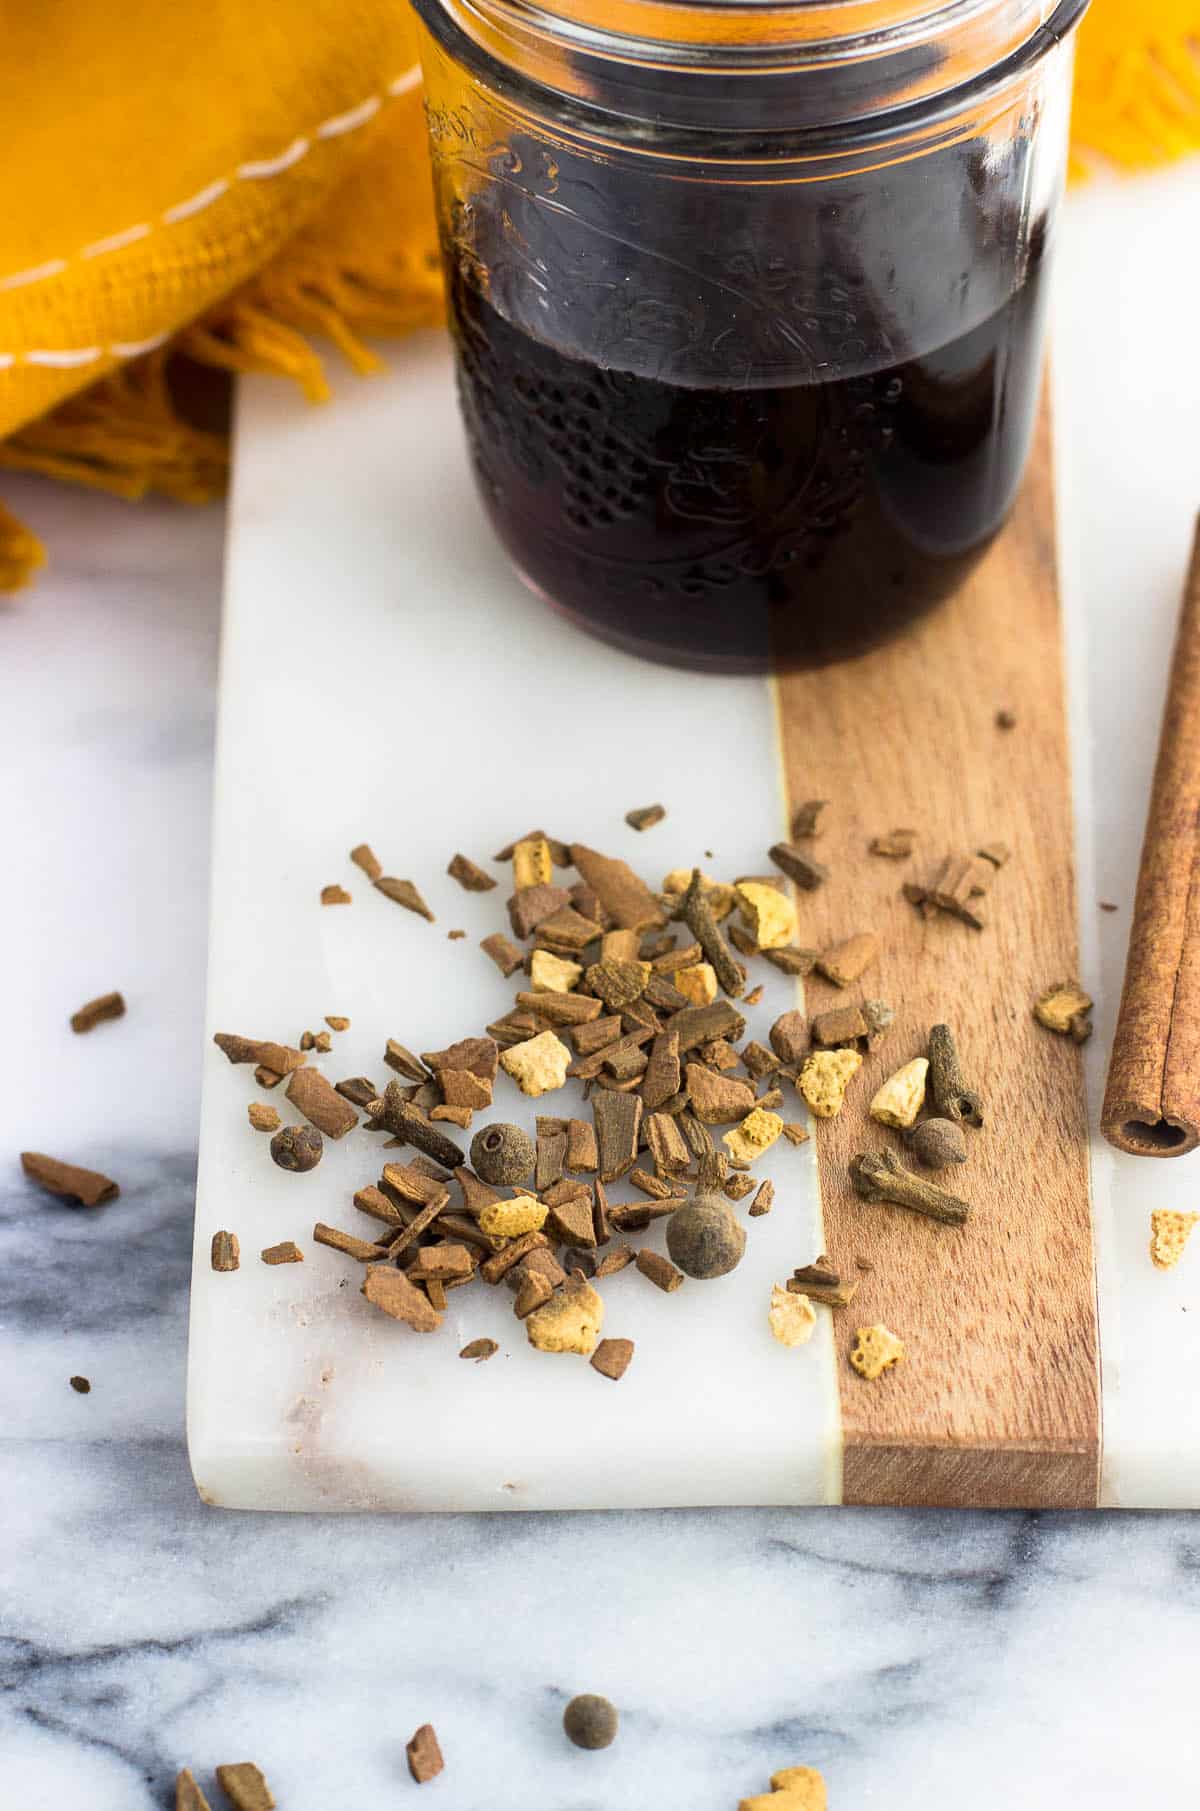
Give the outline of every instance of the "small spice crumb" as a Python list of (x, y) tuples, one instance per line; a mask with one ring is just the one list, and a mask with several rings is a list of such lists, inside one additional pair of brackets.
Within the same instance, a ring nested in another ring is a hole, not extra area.
[(1060, 1034), (1069, 1036), (1078, 1044), (1085, 1042), (1093, 1031), (1090, 1016), (1093, 1005), (1092, 999), (1075, 981), (1060, 981), (1044, 991), (1038, 998), (1033, 1009), (1036, 1020), (1047, 1029)]
[(48, 1192), (60, 1197), (74, 1200), (87, 1207), (96, 1206), (117, 1198), (120, 1192), (118, 1183), (100, 1173), (72, 1165), (42, 1153), (22, 1151), (20, 1159), (25, 1176)]
[(916, 838), (916, 830), (909, 828), (896, 828), (882, 835), (874, 837), (869, 844), (869, 852), (875, 855), (897, 860), (909, 858), (913, 854)]
[(748, 1006), (755, 1006), (761, 1003), (763, 996), (764, 990), (761, 984), (751, 989), (744, 997), (744, 1004)]
[(667, 810), (659, 803), (645, 807), (632, 809), (625, 814), (625, 822), (636, 831), (643, 832), (664, 820)]
[(877, 1122), (903, 1131), (914, 1126), (924, 1105), (929, 1064), (926, 1057), (917, 1057), (892, 1074), (877, 1091), (870, 1104), (869, 1113)]
[(493, 889), (498, 884), (496, 879), (462, 853), (456, 853), (446, 869), (448, 875), (456, 880), (466, 890), (472, 892), (481, 892)]
[(1107, 913), (1114, 913), (1119, 910), (1119, 906), (1114, 902), (1102, 900), (1098, 902), (1099, 904), (1099, 909)]
[(504, 977), (508, 978), (522, 966), (524, 955), (520, 947), (504, 934), (496, 932), (480, 940), (480, 947), (497, 966)]
[(785, 1286), (776, 1284), (772, 1287), (768, 1317), (771, 1331), (776, 1340), (789, 1348), (809, 1342), (818, 1320), (816, 1313), (807, 1295), (790, 1293)]
[(460, 1359), (472, 1360), (478, 1363), (484, 1362), (494, 1356), (499, 1349), (498, 1342), (490, 1338), (483, 1337), (468, 1342), (459, 1352)]
[(121, 992), (114, 991), (98, 997), (88, 1002), (71, 1016), (70, 1022), (71, 1028), (76, 1034), (84, 1034), (91, 1031), (98, 1024), (124, 1016), (127, 1007)]
[(819, 956), (816, 966), (820, 973), (839, 987), (847, 987), (859, 978), (876, 960), (880, 943), (874, 932), (857, 933)]
[(573, 1277), (549, 1301), (529, 1315), (525, 1322), (527, 1336), (531, 1345), (544, 1352), (577, 1354), (589, 1358), (595, 1349), (604, 1317), (604, 1301), (585, 1279)]
[(352, 896), (348, 891), (338, 884), (330, 884), (321, 888), (320, 895), (320, 902), (322, 906), (339, 905), (352, 903)]
[(1168, 1270), (1180, 1261), (1191, 1232), (1200, 1215), (1170, 1210), (1154, 1210), (1151, 1215), (1151, 1232), (1150, 1253), (1153, 1264), (1159, 1269)]
[(260, 1769), (253, 1762), (217, 1766), (216, 1775), (223, 1792), (236, 1811), (275, 1811), (276, 1802)]
[(728, 1133), (724, 1134), (722, 1139), (733, 1162), (752, 1163), (774, 1144), (782, 1133), (784, 1123), (781, 1116), (759, 1105)]
[[(644, 1248), (638, 1251), (635, 1262), (639, 1271), (665, 1293), (671, 1293), (683, 1285), (684, 1274), (660, 1253), (648, 1248)], [(729, 1213), (727, 1205), (722, 1201), (721, 1205)]]
[(239, 1269), (240, 1255), (239, 1241), (236, 1234), (228, 1231), (221, 1230), (213, 1234), (211, 1244), (211, 1267), (216, 1272), (231, 1272)]
[(406, 910), (422, 917), (429, 922), (435, 922), (434, 916), (415, 884), (411, 880), (382, 876), (373, 882), (377, 890)]
[(827, 1799), (824, 1778), (816, 1769), (803, 1766), (795, 1766), (779, 1770), (771, 1775), (771, 1793), (757, 1795), (740, 1801), (738, 1811), (827, 1811)]
[(465, 939), (467, 933), (465, 929), (455, 929), (448, 930), (447, 939), (452, 941)]
[(88, 1378), (80, 1375), (74, 1375), (69, 1380), (70, 1387), (78, 1394), (89, 1394), (92, 1387)]
[(349, 858), (373, 882), (382, 877), (383, 873), (382, 865), (369, 844), (361, 843), (351, 850)]
[(253, 1129), (260, 1132), (273, 1132), (279, 1129), (281, 1122), (280, 1114), (274, 1107), (264, 1103), (254, 1102), (249, 1104), (247, 1110), (249, 1122)]
[(819, 832), (819, 818), (829, 801), (820, 799), (811, 799), (800, 804), (793, 814), (791, 832), (793, 839), (798, 840), (817, 836)]
[(325, 1015), (325, 1022), (331, 1031), (339, 1033), (347, 1031), (351, 1025), (351, 1020), (347, 1017), (340, 1015)]
[(623, 1376), (631, 1361), (634, 1353), (634, 1341), (624, 1338), (608, 1338), (600, 1341), (590, 1360), (592, 1367), (610, 1380), (617, 1381)]
[(783, 1127), (783, 1136), (796, 1147), (809, 1142), (810, 1134), (807, 1128), (798, 1122), (786, 1122)]
[(851, 1048), (814, 1052), (807, 1057), (800, 1071), (798, 1088), (812, 1111), (819, 1118), (834, 1118), (841, 1111), (847, 1085), (862, 1064), (862, 1056)]
[(858, 1328), (855, 1344), (849, 1356), (850, 1365), (865, 1379), (874, 1381), (886, 1370), (900, 1361), (905, 1355), (904, 1343), (883, 1324)]
[(263, 1249), (260, 1254), (263, 1262), (271, 1266), (303, 1262), (303, 1253), (293, 1241), (288, 1240)]
[(571, 1059), (570, 1052), (553, 1031), (547, 1030), (534, 1037), (512, 1046), (502, 1052), (499, 1059), (501, 1065), (526, 1096), (537, 1098), (564, 1085)]
[(406, 1753), (410, 1774), (416, 1783), (427, 1783), (443, 1771), (444, 1761), (434, 1729), (430, 1723), (419, 1727), (406, 1745)]
[(1015, 728), (1017, 724), (1017, 718), (1014, 712), (1008, 708), (1002, 708), (996, 711), (994, 720), (996, 728), (1002, 731), (1009, 731)]
[(748, 1211), (751, 1217), (761, 1217), (770, 1212), (773, 1205), (775, 1191), (773, 1182), (767, 1178), (760, 1185)]
[(599, 1750), (610, 1746), (618, 1733), (619, 1719), (617, 1710), (608, 1699), (597, 1694), (587, 1693), (572, 1698), (565, 1708), (563, 1718), (564, 1731), (571, 1742), (577, 1747), (588, 1750)]

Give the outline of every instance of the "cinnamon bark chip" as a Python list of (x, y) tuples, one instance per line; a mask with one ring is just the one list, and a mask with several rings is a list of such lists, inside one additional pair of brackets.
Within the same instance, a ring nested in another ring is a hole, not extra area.
[(500, 933), (492, 933), (481, 940), (480, 947), (496, 965), (504, 977), (508, 978), (522, 966), (524, 959), (522, 950), (507, 937)]
[(665, 915), (648, 887), (623, 860), (606, 856), (581, 844), (573, 844), (570, 849), (572, 862), (585, 884), (593, 890), (611, 921), (617, 927), (638, 930), (663, 927), (666, 921)]
[(368, 1263), (379, 1259), (380, 1253), (378, 1246), (340, 1229), (318, 1222), (314, 1226), (312, 1235), (314, 1242), (335, 1250), (360, 1262)]
[(325, 1023), (333, 1032), (340, 1033), (349, 1029), (352, 1021), (345, 1015), (325, 1015)]
[(869, 844), (869, 852), (875, 855), (896, 860), (909, 858), (913, 853), (916, 841), (916, 830), (911, 828), (895, 828), (888, 832), (875, 836)]
[[(723, 1191), (727, 1198), (736, 1202), (740, 1201), (753, 1191), (755, 1186), (753, 1178), (745, 1172), (738, 1172), (728, 1178), (723, 1187)], [(753, 1206), (750, 1211), (754, 1212)]]
[[(470, 1070), (449, 1068), (438, 1071), (438, 1079), (442, 1091), (444, 1108), (459, 1111), (481, 1110), (491, 1105), (493, 1098), (493, 1085), (491, 1080), (479, 1076)], [(436, 1108), (432, 1117), (439, 1117)]]
[(352, 903), (352, 895), (339, 884), (333, 883), (322, 887), (320, 891), (320, 902), (322, 906), (340, 905)]
[(434, 1185), (439, 1187), (439, 1193), (424, 1205), (407, 1224), (402, 1226), (395, 1236), (388, 1243), (388, 1256), (399, 1256), (430, 1230), (443, 1214), (449, 1203), (449, 1191), (439, 1185)]
[[(993, 841), (983, 845), (976, 851), (977, 855), (992, 864), (994, 868), (999, 869), (1006, 865), (1011, 858), (1012, 851), (1008, 845), (1001, 841)], [(1102, 909), (1116, 909), (1111, 907), (1106, 907), (1102, 905)]]
[(608, 1015), (571, 1028), (570, 1036), (578, 1057), (583, 1058), (593, 1055), (616, 1043), (621, 1035), (621, 1020), (619, 1015)]
[(497, 880), (462, 853), (456, 853), (452, 858), (446, 870), (448, 875), (453, 878), (466, 890), (472, 892), (483, 892), (496, 888)]
[(382, 865), (368, 844), (362, 842), (350, 851), (349, 859), (364, 872), (369, 880), (374, 882), (383, 877)]
[(500, 1048), (507, 1050), (517, 1044), (525, 1042), (551, 1029), (548, 1021), (538, 1013), (515, 1010), (486, 1026), (487, 1034), (495, 1040)]
[(289, 1240), (263, 1249), (260, 1254), (262, 1262), (270, 1266), (303, 1262), (303, 1253), (293, 1241)]
[(353, 1204), (360, 1211), (394, 1228), (402, 1228), (405, 1224), (404, 1217), (397, 1206), (378, 1188), (373, 1185), (368, 1185), (356, 1191), (353, 1197)]
[(795, 946), (784, 946), (779, 948), (763, 949), (760, 953), (763, 958), (782, 972), (794, 977), (805, 977), (810, 974), (816, 965), (819, 952)]
[(196, 1782), (190, 1770), (184, 1767), (177, 1775), (175, 1791), (175, 1811), (212, 1811), (208, 1800)]
[(422, 1247), (407, 1268), (407, 1274), (412, 1281), (447, 1280), (471, 1276), (475, 1269), (475, 1261), (469, 1249), (463, 1244), (449, 1243)]
[(643, 832), (663, 821), (667, 812), (660, 802), (644, 807), (632, 809), (625, 814), (625, 823), (635, 831)]
[(511, 861), (518, 844), (541, 840), (548, 844), (552, 861), (556, 867), (565, 868), (572, 866), (569, 845), (561, 840), (550, 837), (543, 829), (535, 829), (527, 832), (522, 836), (514, 839), (492, 857), (493, 861), (500, 863)]
[(842, 1046), (856, 1046), (870, 1035), (870, 1026), (860, 1006), (833, 1009), (817, 1014), (812, 1021), (811, 1031), (813, 1044), (823, 1048), (834, 1048)]
[(20, 1159), (25, 1175), (44, 1190), (59, 1197), (76, 1201), (86, 1207), (93, 1207), (118, 1198), (121, 1190), (116, 1182), (101, 1173), (67, 1163), (42, 1153), (22, 1151)]
[(521, 991), (515, 996), (518, 1008), (533, 1012), (550, 1025), (558, 1027), (574, 1026), (598, 1019), (603, 1011), (603, 1004), (600, 998), (587, 995)]
[(752, 1217), (761, 1217), (770, 1212), (773, 1205), (775, 1192), (774, 1185), (771, 1180), (765, 1179), (760, 1185), (748, 1211)]
[(674, 1016), (669, 1029), (677, 1036), (681, 1056), (700, 1046), (719, 1038), (726, 1038), (735, 1043), (741, 1041), (746, 1029), (745, 1017), (727, 1000), (720, 1000), (708, 1006), (687, 1008)]
[(636, 1255), (632, 1247), (625, 1245), (617, 1245), (596, 1261), (594, 1276), (597, 1280), (615, 1274), (635, 1262)]
[(798, 1010), (791, 1010), (781, 1015), (770, 1028), (769, 1037), (771, 1046), (782, 1063), (795, 1066), (803, 1061), (808, 1049), (808, 1029), (805, 1015)]
[(592, 1104), (598, 1147), (600, 1180), (606, 1183), (616, 1180), (626, 1174), (636, 1160), (643, 1102), (637, 1095), (605, 1092), (595, 1096)]
[(843, 1278), (826, 1256), (820, 1256), (813, 1265), (798, 1267), (786, 1286), (790, 1292), (802, 1294), (833, 1308), (848, 1306), (860, 1287), (860, 1279)]
[(217, 1766), (216, 1776), (224, 1794), (236, 1811), (274, 1811), (276, 1802), (260, 1769), (252, 1762)]
[(662, 1106), (678, 1092), (681, 1080), (680, 1049), (678, 1032), (669, 1028), (656, 1036), (650, 1046), (646, 1068), (639, 1088), (646, 1112), (652, 1113)]
[(783, 1135), (793, 1146), (799, 1146), (809, 1142), (810, 1134), (805, 1126), (797, 1122), (788, 1122), (783, 1125)]
[(639, 1271), (663, 1291), (669, 1293), (678, 1289), (684, 1283), (684, 1274), (663, 1255), (651, 1249), (638, 1250), (635, 1262)]
[(569, 1172), (584, 1172), (591, 1173), (597, 1171), (599, 1160), (594, 1126), (586, 1120), (573, 1118), (567, 1121), (567, 1147), (564, 1168)]
[(279, 1085), (283, 1078), (281, 1074), (272, 1070), (264, 1064), (259, 1064), (254, 1070), (254, 1078), (257, 1085), (264, 1089), (269, 1090)]
[(660, 1177), (678, 1176), (689, 1168), (691, 1155), (682, 1133), (674, 1118), (664, 1113), (655, 1113), (644, 1117), (643, 1130), (646, 1144), (653, 1158)]
[[(568, 1065), (567, 1075), (574, 1079), (591, 1080), (607, 1069), (610, 1074), (623, 1068), (623, 1060), (629, 1053), (636, 1053), (657, 1034), (649, 1029), (636, 1029), (584, 1057), (578, 1057)], [(633, 1074), (640, 1074), (641, 1070), (635, 1067)]]
[[(683, 903), (684, 916), (688, 927), (715, 973), (723, 991), (731, 997), (739, 997), (745, 990), (744, 972), (734, 958), (716, 920), (709, 895), (705, 888), (701, 871), (697, 868), (693, 872)], [(694, 1010), (705, 1011), (709, 1007), (701, 1006)]]
[(569, 895), (565, 889), (557, 885), (542, 884), (521, 889), (514, 893), (506, 904), (513, 936), (522, 939), (528, 938), (546, 919), (570, 906)]
[(444, 1175), (440, 1169), (436, 1175), (431, 1175), (417, 1163), (406, 1164), (392, 1162), (384, 1165), (380, 1184), (391, 1190), (404, 1202), (423, 1207), (447, 1194)]
[(411, 880), (382, 876), (373, 882), (376, 889), (406, 910), (431, 922), (435, 922), (435, 917), (415, 884)]
[(679, 1192), (666, 1182), (635, 1165), (629, 1173), (629, 1183), (645, 1194), (657, 1200), (671, 1199)]
[(576, 955), (590, 944), (603, 936), (604, 928), (599, 918), (582, 911), (576, 906), (568, 903), (541, 920), (536, 929), (535, 944), (555, 948), (561, 955)]
[(936, 908), (961, 920), (977, 931), (984, 929), (985, 919), (978, 901), (994, 871), (990, 865), (983, 864), (973, 855), (960, 857), (947, 857), (927, 891), (928, 902)]
[(240, 1258), (240, 1247), (237, 1235), (224, 1229), (213, 1233), (210, 1252), (211, 1269), (216, 1272), (233, 1272), (239, 1268)]
[(408, 1079), (418, 1083), (423, 1083), (429, 1079), (430, 1071), (413, 1053), (396, 1040), (388, 1038), (383, 1059), (387, 1066)]
[(754, 1090), (749, 1083), (730, 1077), (715, 1074), (702, 1065), (689, 1062), (686, 1068), (686, 1086), (693, 1111), (705, 1125), (727, 1124), (742, 1119), (755, 1108)]
[(98, 997), (88, 1002), (72, 1015), (70, 1021), (71, 1029), (78, 1034), (86, 1034), (103, 1022), (120, 1018), (126, 1013), (126, 1005), (121, 992), (113, 991)]
[(863, 932), (854, 935), (820, 955), (817, 964), (820, 973), (840, 988), (852, 985), (877, 959), (880, 941), (874, 932)]
[(512, 1266), (518, 1263), (529, 1253), (535, 1250), (549, 1248), (550, 1242), (544, 1232), (531, 1231), (511, 1241), (480, 1265), (479, 1274), (489, 1284), (498, 1283)]
[(567, 1122), (562, 1119), (538, 1116), (536, 1122), (536, 1153), (535, 1186), (538, 1192), (548, 1189), (562, 1178), (567, 1152)]
[(779, 842), (768, 850), (769, 858), (787, 877), (804, 890), (814, 890), (829, 878), (829, 869), (817, 861), (809, 854), (794, 843)]
[(498, 1342), (491, 1338), (483, 1337), (468, 1342), (459, 1352), (460, 1359), (472, 1360), (478, 1363), (490, 1359), (499, 1349)]
[(748, 1043), (742, 1050), (740, 1060), (753, 1078), (758, 1080), (778, 1071), (782, 1062), (779, 1056), (756, 1040)]
[(367, 1270), (361, 1291), (368, 1301), (392, 1318), (402, 1321), (417, 1333), (436, 1332), (442, 1324), (442, 1314), (434, 1308), (428, 1297), (403, 1272), (389, 1265), (376, 1264)]
[(551, 1299), (554, 1292), (553, 1285), (542, 1273), (517, 1266), (519, 1274), (514, 1293), (513, 1311), (516, 1318), (524, 1320)]
[(545, 1204), (549, 1209), (545, 1230), (554, 1242), (590, 1249), (595, 1246), (594, 1214), (591, 1193), (586, 1187), (567, 1183), (547, 1193)]
[(607, 1338), (601, 1340), (590, 1360), (591, 1366), (608, 1379), (618, 1381), (624, 1375), (634, 1355), (634, 1341), (624, 1338)]
[(216, 1033), (213, 1040), (233, 1065), (251, 1063), (267, 1068), (278, 1078), (291, 1073), (304, 1065), (307, 1059), (302, 1051), (267, 1040), (250, 1039), (233, 1034)]
[(339, 1139), (358, 1124), (358, 1115), (348, 1101), (338, 1093), (319, 1071), (307, 1067), (293, 1072), (287, 1090), (287, 1099), (324, 1135), (332, 1139)]

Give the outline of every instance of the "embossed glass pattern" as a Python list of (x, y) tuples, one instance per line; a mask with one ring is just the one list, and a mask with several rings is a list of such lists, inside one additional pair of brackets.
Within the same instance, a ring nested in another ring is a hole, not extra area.
[(497, 534), (523, 577), (554, 605), (596, 633), (655, 658), (735, 670), (843, 657), (901, 628), (958, 587), (1004, 519), (1020, 482), (1039, 394), (1046, 282), (1065, 155), (1071, 29), (1083, 5), (1034, 0), (847, 0), (831, 5), (655, 5), (646, 0), (562, 0), (554, 13), (504, 0), (422, 0), (427, 108), (463, 414), (477, 480)]

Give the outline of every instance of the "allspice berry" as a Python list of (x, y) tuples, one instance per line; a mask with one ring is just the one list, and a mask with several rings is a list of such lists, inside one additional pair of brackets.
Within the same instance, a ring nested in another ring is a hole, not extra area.
[(598, 1750), (609, 1746), (616, 1737), (619, 1720), (617, 1710), (609, 1700), (597, 1694), (582, 1694), (573, 1698), (565, 1708), (563, 1719), (564, 1731), (572, 1743), (583, 1749)]
[(931, 1118), (920, 1123), (908, 1134), (908, 1141), (915, 1157), (926, 1168), (936, 1170), (967, 1161), (967, 1142), (961, 1126), (953, 1121), (945, 1118)]
[(699, 1194), (674, 1211), (668, 1220), (666, 1240), (671, 1259), (688, 1277), (710, 1279), (727, 1274), (737, 1266), (745, 1251), (746, 1233), (728, 1201), (716, 1194)]
[(490, 1186), (518, 1184), (528, 1180), (535, 1168), (536, 1154), (534, 1142), (522, 1128), (512, 1123), (498, 1122), (480, 1130), (473, 1139), (470, 1149), (471, 1164), (478, 1176)]
[(321, 1160), (323, 1152), (323, 1140), (321, 1134), (315, 1127), (306, 1125), (289, 1125), (281, 1128), (270, 1140), (270, 1155), (278, 1167), (289, 1172), (306, 1172), (312, 1170)]

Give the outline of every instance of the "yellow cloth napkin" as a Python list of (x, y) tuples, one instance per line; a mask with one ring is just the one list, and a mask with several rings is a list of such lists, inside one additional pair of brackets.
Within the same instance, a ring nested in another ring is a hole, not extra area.
[[(0, 466), (78, 479), (133, 498), (153, 489), (188, 502), (216, 495), (226, 474), (224, 436), (188, 424), (169, 385), (168, 356), (179, 350), (209, 365), (289, 374), (316, 400), (327, 391), (313, 336), (334, 340), (360, 371), (376, 364), (361, 336), (390, 334), (439, 319), (441, 307), (413, 18), (402, 0), (216, 0), (199, 10), (140, 0), (109, 8), (88, 0), (10, 0), (0, 72), (0, 107), (8, 172), (0, 221)], [(1077, 171), (1095, 151), (1132, 166), (1200, 146), (1200, 0), (1095, 0), (1079, 38), (1075, 154)], [(43, 557), (36, 541), (0, 506), (0, 591), (23, 584)]]

